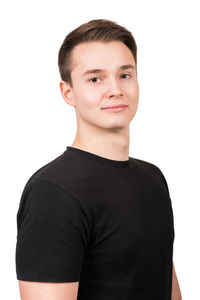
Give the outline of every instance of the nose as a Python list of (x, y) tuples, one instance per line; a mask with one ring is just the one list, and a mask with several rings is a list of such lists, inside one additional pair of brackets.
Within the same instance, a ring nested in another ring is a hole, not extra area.
[(106, 89), (106, 93), (107, 97), (113, 97), (122, 96), (123, 94), (119, 84), (116, 79), (108, 79), (107, 82)]

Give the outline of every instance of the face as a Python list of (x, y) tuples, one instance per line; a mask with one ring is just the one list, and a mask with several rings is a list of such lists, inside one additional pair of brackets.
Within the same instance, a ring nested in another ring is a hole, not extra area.
[[(139, 89), (137, 77), (135, 61), (132, 53), (126, 45), (119, 41), (114, 41), (106, 43), (98, 41), (80, 43), (73, 49), (72, 56), (74, 65), (71, 74), (73, 89), (66, 83), (61, 81), (60, 85), (62, 94), (66, 102), (75, 108), (78, 123), (85, 123), (85, 125), (101, 128), (108, 130), (112, 130), (127, 127), (134, 116), (137, 110), (139, 95)], [(113, 110), (105, 109), (107, 106), (126, 105), (126, 108)]]

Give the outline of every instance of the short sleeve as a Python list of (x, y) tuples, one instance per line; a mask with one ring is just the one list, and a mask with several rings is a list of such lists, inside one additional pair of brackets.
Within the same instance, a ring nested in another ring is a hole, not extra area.
[(168, 184), (166, 179), (163, 173), (160, 168), (157, 167), (160, 173), (162, 179), (167, 190), (168, 195), (170, 198), (170, 194)]
[(17, 214), (17, 238), (15, 258), (16, 262), (17, 280), (49, 282), (74, 282), (80, 280), (81, 268), (87, 244), (89, 233), (89, 227), (79, 202), (70, 196), (67, 191), (55, 183), (43, 180), (37, 180), (24, 189)]
[(168, 184), (165, 176), (161, 170), (158, 166), (154, 165), (159, 174), (159, 178), (160, 178), (163, 185), (165, 189), (165, 191), (167, 195), (170, 202), (171, 208), (172, 206), (172, 202), (170, 193)]

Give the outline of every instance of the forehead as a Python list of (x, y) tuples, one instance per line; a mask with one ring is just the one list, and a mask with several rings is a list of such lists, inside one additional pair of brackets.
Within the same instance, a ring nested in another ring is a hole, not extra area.
[(83, 42), (74, 47), (72, 53), (73, 71), (79, 71), (83, 72), (87, 69), (108, 69), (108, 67), (112, 68), (116, 68), (120, 65), (131, 64), (135, 66), (135, 61), (132, 53), (130, 50), (123, 42), (119, 41), (104, 42), (100, 41), (92, 41), (88, 42)]

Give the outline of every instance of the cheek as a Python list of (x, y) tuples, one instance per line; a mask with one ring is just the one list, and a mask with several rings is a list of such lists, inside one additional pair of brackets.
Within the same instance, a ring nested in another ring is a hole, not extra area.
[(76, 97), (79, 109), (79, 110), (85, 112), (83, 111), (92, 112), (90, 111), (96, 109), (99, 104), (100, 94), (98, 92), (91, 88), (83, 88), (83, 87), (79, 89), (78, 93), (76, 93), (75, 97)]
[(132, 85), (134, 86), (129, 86), (129, 88), (127, 88), (126, 93), (127, 96), (132, 102), (137, 103), (139, 98), (139, 89), (138, 85)]
[(79, 97), (80, 100), (82, 105), (83, 106), (88, 109), (96, 109), (98, 106), (100, 102), (102, 96), (102, 92), (101, 89), (90, 87), (92, 88), (83, 88), (80, 90)]

